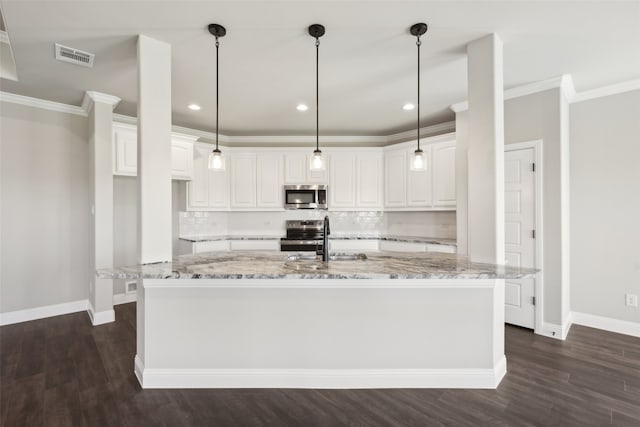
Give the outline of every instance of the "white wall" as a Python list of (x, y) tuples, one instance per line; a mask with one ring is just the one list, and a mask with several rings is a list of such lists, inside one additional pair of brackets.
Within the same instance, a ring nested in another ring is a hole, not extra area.
[(87, 299), (89, 287), (89, 223), (90, 203), (89, 199), (88, 124), (85, 117), (2, 102), (0, 106), (1, 181), (0, 186), (1, 215), (0, 222), (0, 313), (24, 309)]
[(640, 308), (625, 307), (625, 293), (640, 294), (640, 90), (629, 92), (571, 104), (571, 269), (572, 274), (571, 299), (571, 310), (621, 320), (640, 322)]
[[(562, 112), (563, 96), (560, 87), (512, 99), (505, 100), (505, 144), (539, 140), (543, 140), (543, 187), (544, 255), (543, 266), (544, 288), (544, 322), (561, 325), (568, 320), (567, 301), (569, 285), (566, 271), (569, 263), (566, 254), (563, 259), (563, 220), (562, 184), (562, 162), (567, 160), (562, 157), (562, 143), (568, 136), (563, 133), (563, 121), (568, 119)], [(457, 188), (459, 200), (457, 204), (458, 214), (458, 244), (465, 249), (466, 228), (463, 222), (467, 215), (463, 210), (466, 203), (464, 190), (466, 177), (457, 172)], [(468, 111), (456, 112), (456, 127), (462, 131), (457, 133), (457, 151), (465, 145), (468, 116)], [(463, 170), (465, 157), (460, 149), (460, 154), (457, 158), (457, 171)]]

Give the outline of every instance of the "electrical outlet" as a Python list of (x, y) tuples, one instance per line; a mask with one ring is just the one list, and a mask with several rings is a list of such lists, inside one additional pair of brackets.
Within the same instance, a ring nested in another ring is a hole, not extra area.
[(638, 296), (634, 294), (626, 294), (626, 306), (633, 307), (638, 307)]

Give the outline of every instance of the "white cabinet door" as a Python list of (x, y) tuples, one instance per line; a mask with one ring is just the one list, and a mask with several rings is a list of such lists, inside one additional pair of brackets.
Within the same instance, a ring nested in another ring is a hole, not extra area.
[(382, 240), (384, 241), (380, 241), (379, 246), (381, 251), (407, 252), (426, 252), (426, 245), (422, 243), (403, 242)]
[(172, 173), (172, 178), (175, 179), (190, 180), (193, 178), (194, 158), (193, 143), (186, 141), (176, 139), (172, 139), (171, 153)]
[(327, 168), (324, 170), (311, 170), (310, 165), (312, 154), (307, 154), (305, 157), (306, 182), (310, 184), (327, 184)]
[(385, 178), (384, 189), (384, 198), (386, 207), (402, 207), (406, 206), (406, 181), (407, 159), (405, 150), (393, 150), (385, 153), (384, 157), (385, 161), (384, 174)]
[(244, 250), (249, 251), (279, 251), (280, 247), (279, 240), (231, 240), (230, 243), (230, 249), (233, 251), (240, 251)]
[(422, 146), (427, 166), (427, 170), (422, 171), (410, 170), (409, 166), (413, 160), (414, 152), (413, 148), (407, 151), (407, 196), (406, 205), (410, 207), (430, 207), (432, 204), (432, 164), (431, 160), (432, 156), (431, 146)]
[(302, 184), (306, 182), (307, 178), (307, 169), (309, 169), (305, 153), (299, 152), (288, 152), (284, 154), (284, 184)]
[(187, 183), (187, 210), (197, 210), (208, 207), (209, 200), (208, 193), (208, 189), (209, 185), (208, 180), (209, 171), (207, 162), (209, 153), (212, 150), (202, 147), (196, 147), (194, 151), (193, 170), (193, 177), (191, 181)]
[(383, 152), (359, 152), (356, 157), (357, 165), (356, 169), (357, 173), (356, 182), (356, 208), (382, 208), (383, 204), (383, 187), (384, 179), (383, 156)]
[[(226, 210), (229, 206), (229, 187), (228, 172), (225, 170), (209, 170), (207, 167), (207, 182), (208, 206), (209, 210)], [(228, 156), (226, 160), (228, 161)]]
[(118, 128), (114, 130), (114, 144), (113, 148), (114, 152), (113, 161), (113, 175), (137, 176), (137, 131), (133, 129)]
[(234, 153), (230, 160), (231, 200), (231, 208), (256, 208), (256, 153)]
[(434, 192), (433, 205), (440, 207), (456, 207), (455, 172), (455, 141), (451, 142), (437, 143), (432, 146), (433, 166), (433, 178), (434, 182), (433, 191)]
[(257, 207), (268, 208), (283, 208), (283, 203), (282, 199), (283, 195), (282, 178), (282, 155), (279, 153), (266, 152), (257, 154)]
[(328, 193), (329, 191), (329, 209), (354, 208), (356, 203), (355, 192), (356, 170), (356, 154), (353, 152), (340, 152), (330, 154), (329, 171), (330, 179)]

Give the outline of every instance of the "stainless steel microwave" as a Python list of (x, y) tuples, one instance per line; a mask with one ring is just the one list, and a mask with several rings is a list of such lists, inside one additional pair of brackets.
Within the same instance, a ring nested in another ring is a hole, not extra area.
[(284, 185), (284, 209), (327, 209), (327, 185)]

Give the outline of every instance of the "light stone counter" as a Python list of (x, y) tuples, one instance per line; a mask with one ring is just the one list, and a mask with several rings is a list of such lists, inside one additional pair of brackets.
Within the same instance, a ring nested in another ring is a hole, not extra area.
[(278, 252), (215, 252), (178, 256), (170, 263), (149, 264), (100, 270), (96, 273), (99, 278), (112, 279), (300, 279), (501, 279), (514, 279), (535, 277), (536, 270), (501, 266), (472, 262), (466, 257), (454, 254), (428, 253), (378, 252), (368, 253), (366, 260), (321, 262), (317, 260), (286, 260), (290, 253)]

